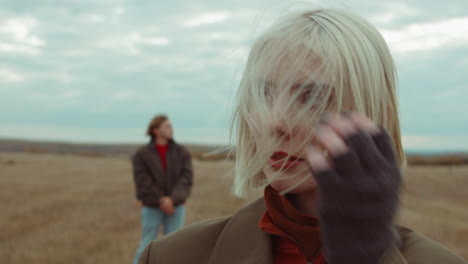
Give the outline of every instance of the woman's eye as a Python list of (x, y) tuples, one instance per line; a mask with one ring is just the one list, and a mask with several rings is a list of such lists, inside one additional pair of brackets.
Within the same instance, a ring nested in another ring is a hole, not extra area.
[(311, 90), (309, 89), (307, 89), (301, 93), (298, 98), (299, 98), (300, 102), (305, 104), (306, 103), (308, 102), (311, 96)]
[(264, 86), (264, 95), (269, 97), (270, 95), (271, 97), (272, 90), (271, 92), (272, 86), (272, 85), (268, 83)]

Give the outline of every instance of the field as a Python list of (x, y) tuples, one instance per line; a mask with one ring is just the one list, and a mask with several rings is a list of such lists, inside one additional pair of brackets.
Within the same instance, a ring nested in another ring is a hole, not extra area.
[[(140, 237), (140, 209), (134, 198), (134, 192), (129, 160), (122, 156), (84, 156), (62, 154), (0, 153), (0, 204), (1, 208), (0, 227), (0, 262), (13, 264), (26, 263), (131, 263), (135, 251)], [(405, 171), (406, 183), (400, 222), (447, 246), (468, 260), (468, 165), (459, 166), (411, 166)], [(208, 161), (195, 160), (194, 164), (195, 172), (195, 182), (192, 195), (187, 204), (187, 224), (208, 218), (231, 214), (248, 201), (236, 199), (230, 195), (231, 178), (225, 174), (231, 169), (232, 162)]]

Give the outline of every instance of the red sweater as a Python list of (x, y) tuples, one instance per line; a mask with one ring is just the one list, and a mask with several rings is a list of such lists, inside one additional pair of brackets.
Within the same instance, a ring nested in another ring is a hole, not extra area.
[(284, 195), (279, 195), (270, 185), (265, 189), (264, 198), (267, 206), (267, 210), (259, 223), (259, 227), (264, 231), (273, 235), (273, 254), (274, 264), (305, 264), (309, 263), (318, 264), (325, 264), (326, 262), (321, 250), (320, 234), (317, 219), (306, 215), (295, 208)]
[(167, 165), (166, 158), (166, 154), (168, 149), (168, 145), (167, 144), (163, 145), (160, 145), (156, 144), (156, 149), (158, 152), (160, 156), (162, 166), (164, 170), (165, 171), (166, 171)]

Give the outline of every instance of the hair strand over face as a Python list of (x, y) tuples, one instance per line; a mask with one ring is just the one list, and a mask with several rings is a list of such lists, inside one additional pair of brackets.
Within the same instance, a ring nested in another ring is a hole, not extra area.
[(315, 125), (324, 112), (354, 111), (364, 114), (388, 131), (393, 138), (401, 166), (405, 165), (405, 156), (402, 148), (397, 104), (396, 73), (393, 59), (384, 39), (376, 29), (364, 20), (346, 11), (335, 9), (318, 9), (292, 13), (281, 18), (256, 40), (250, 52), (246, 67), (238, 90), (237, 103), (230, 135), (237, 138), (234, 189), (235, 194), (242, 197), (247, 195), (250, 190), (263, 187), (267, 184), (262, 171), (271, 155), (280, 144), (287, 140), (285, 136), (279, 136), (271, 130), (271, 124), (281, 122), (290, 135), (294, 136), (296, 127), (300, 124), (310, 128), (302, 145), (298, 147), (298, 156), (313, 139)]

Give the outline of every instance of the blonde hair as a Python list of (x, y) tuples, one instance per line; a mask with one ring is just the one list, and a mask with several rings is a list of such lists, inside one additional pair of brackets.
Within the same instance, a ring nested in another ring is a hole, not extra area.
[(281, 18), (253, 43), (237, 95), (237, 104), (233, 118), (231, 136), (236, 137), (236, 157), (234, 187), (234, 193), (241, 197), (246, 196), (250, 190), (264, 187), (267, 183), (262, 169), (273, 152), (286, 139), (284, 135), (277, 135), (270, 130), (272, 120), (280, 120), (285, 128), (294, 136), (297, 125), (311, 127), (297, 151), (304, 151), (307, 144), (312, 140), (316, 124), (323, 112), (332, 112), (353, 111), (363, 113), (387, 130), (393, 138), (401, 167), (405, 162), (405, 156), (402, 148), (397, 104), (396, 73), (393, 60), (385, 41), (378, 31), (364, 20), (346, 11), (335, 9), (317, 9), (299, 12), (294, 12)]

